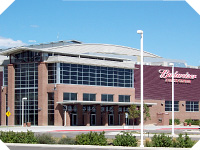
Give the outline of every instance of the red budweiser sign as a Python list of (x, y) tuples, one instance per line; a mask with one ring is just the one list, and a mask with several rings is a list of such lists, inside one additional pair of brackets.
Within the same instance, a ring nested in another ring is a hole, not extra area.
[[(177, 70), (174, 74), (174, 82), (183, 83), (191, 83), (191, 79), (192, 80), (197, 78), (197, 75), (189, 74), (189, 72), (184, 73), (186, 74), (180, 74)], [(165, 82), (172, 82), (172, 73), (170, 73), (170, 70), (160, 69), (159, 71), (160, 75), (160, 79), (161, 78), (165, 79)]]

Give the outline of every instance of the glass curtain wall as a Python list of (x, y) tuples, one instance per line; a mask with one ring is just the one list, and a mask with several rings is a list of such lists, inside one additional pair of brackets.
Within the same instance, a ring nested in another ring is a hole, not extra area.
[(6, 66), (4, 66), (3, 77), (3, 86), (7, 86), (8, 84), (8, 67)]
[(113, 68), (109, 67), (91, 66), (86, 65), (72, 64), (60, 63), (60, 69), (56, 68), (56, 64), (48, 64), (48, 83), (56, 83), (56, 71), (61, 71), (59, 72), (60, 76), (60, 83), (65, 84), (71, 84), (88, 85), (103, 86), (122, 87), (133, 87), (133, 70), (131, 69)]
[(15, 125), (21, 125), (22, 121), (22, 98), (26, 97), (27, 99), (28, 100), (24, 101), (24, 122), (31, 122), (32, 125), (38, 125), (38, 63), (24, 63), (22, 64), (15, 64)]

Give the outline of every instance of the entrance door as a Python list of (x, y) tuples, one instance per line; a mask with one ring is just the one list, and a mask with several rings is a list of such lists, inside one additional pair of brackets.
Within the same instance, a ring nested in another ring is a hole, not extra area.
[(109, 114), (109, 119), (108, 117), (109, 121), (109, 125), (114, 125), (114, 114)]
[(72, 126), (76, 126), (77, 124), (77, 114), (72, 114)]
[(91, 126), (95, 126), (96, 124), (96, 114), (91, 114), (90, 123)]

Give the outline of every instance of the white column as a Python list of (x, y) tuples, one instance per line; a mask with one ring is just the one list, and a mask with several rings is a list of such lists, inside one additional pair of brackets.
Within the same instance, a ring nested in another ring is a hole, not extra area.
[(22, 126), (23, 128), (24, 120), (24, 100), (22, 98)]
[(65, 121), (64, 126), (66, 126), (66, 109), (65, 112)]
[(140, 69), (141, 73), (140, 72), (141, 76), (141, 78), (140, 76), (141, 80), (141, 142), (140, 147), (144, 147), (143, 140), (143, 119), (144, 121), (143, 116), (143, 31), (142, 30), (138, 30), (137, 33), (141, 35), (141, 42), (140, 40), (141, 48), (141, 63), (140, 67), (141, 71)]
[(174, 65), (173, 63), (172, 70), (172, 136), (174, 136)]
[(60, 63), (56, 63), (56, 83), (59, 84), (60, 84)]
[(22, 99), (22, 126), (23, 128), (24, 120), (24, 101), (28, 99), (25, 97), (23, 98)]

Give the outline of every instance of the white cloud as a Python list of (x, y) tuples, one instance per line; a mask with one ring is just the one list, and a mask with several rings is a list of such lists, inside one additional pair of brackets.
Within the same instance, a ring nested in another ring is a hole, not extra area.
[(24, 43), (20, 40), (18, 40), (14, 41), (13, 39), (9, 38), (0, 37), (0, 48), (5, 48), (16, 47), (24, 45), (27, 45)]
[(28, 42), (32, 43), (36, 43), (36, 40), (28, 40)]
[(30, 25), (30, 27), (34, 28), (38, 28), (40, 26), (36, 25)]

